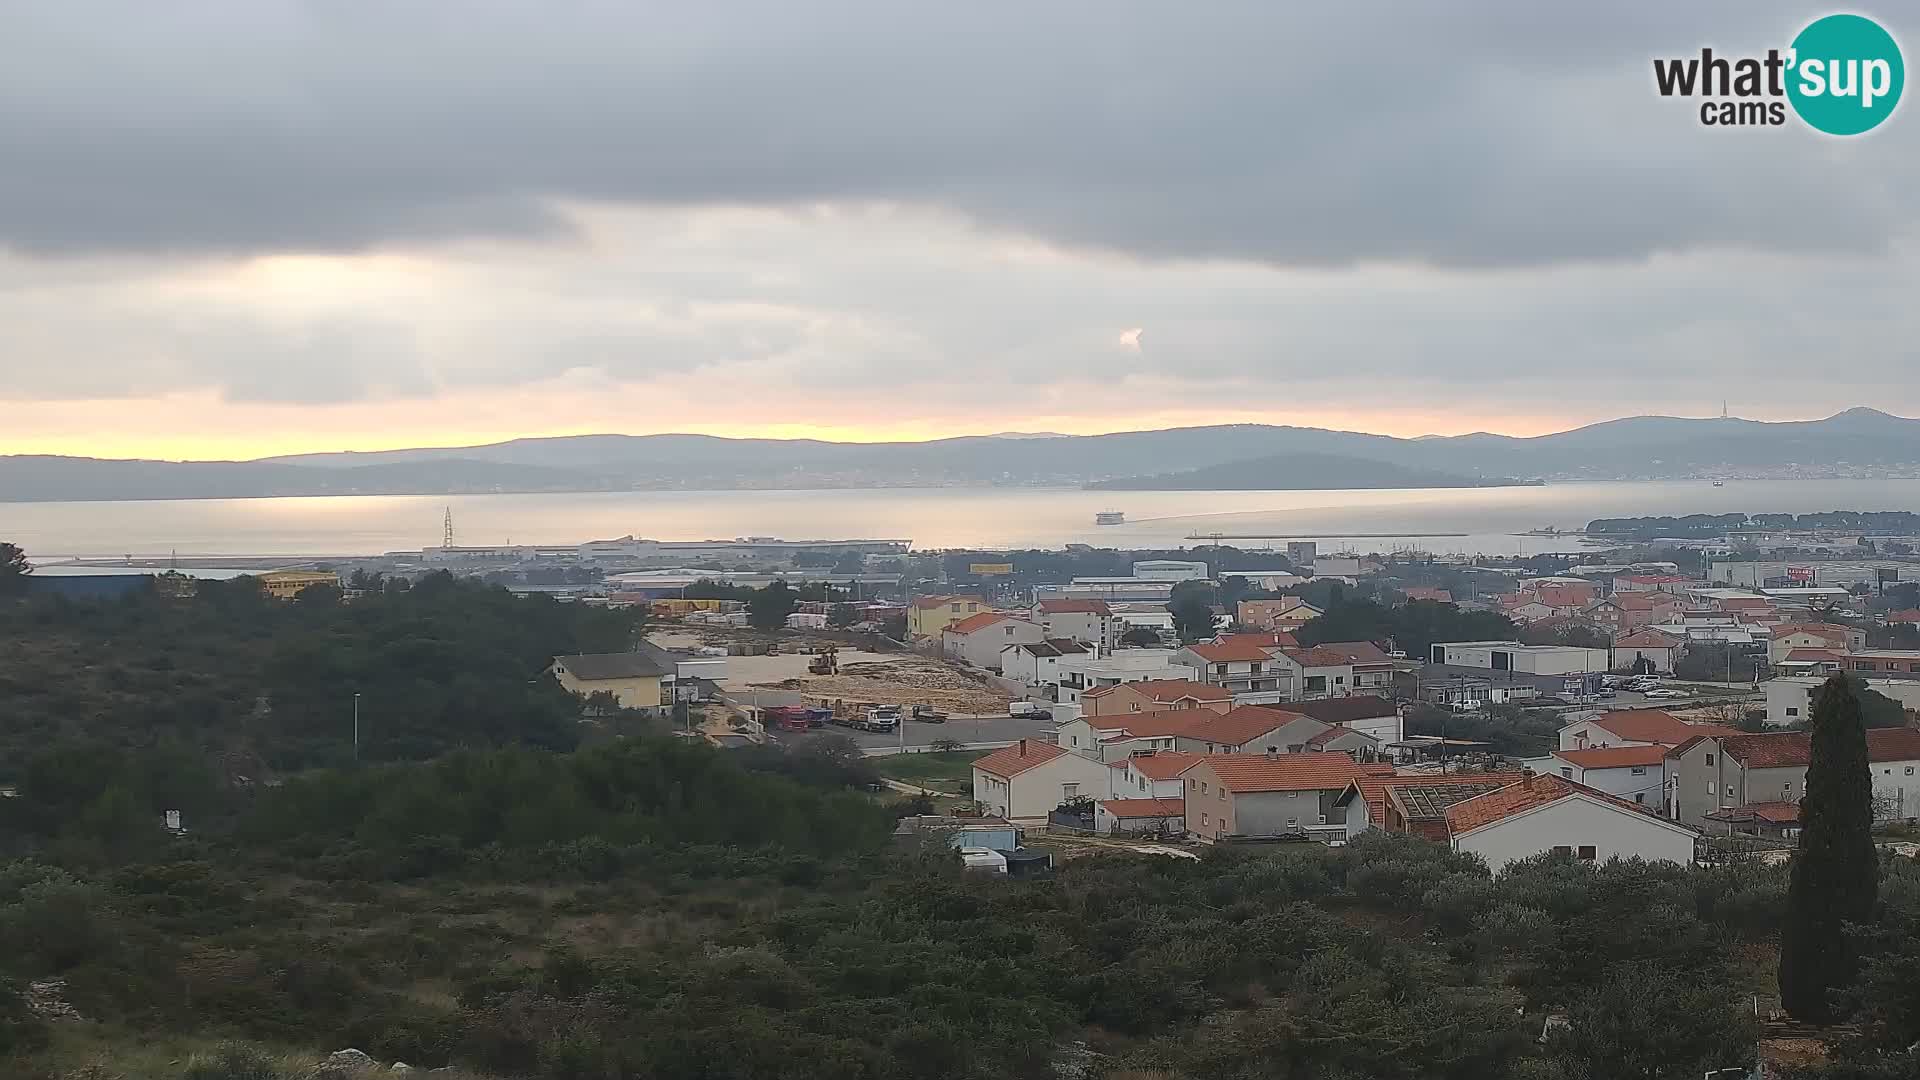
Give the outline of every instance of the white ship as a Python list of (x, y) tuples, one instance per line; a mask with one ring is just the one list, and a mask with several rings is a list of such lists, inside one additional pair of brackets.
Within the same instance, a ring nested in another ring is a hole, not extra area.
[(1095, 516), (1095, 524), (1103, 526), (1120, 525), (1125, 523), (1125, 512), (1114, 510), (1098, 511)]

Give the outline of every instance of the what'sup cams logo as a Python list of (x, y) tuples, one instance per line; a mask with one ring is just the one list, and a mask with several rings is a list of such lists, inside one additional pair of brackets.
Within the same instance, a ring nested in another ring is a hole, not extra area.
[(1855, 14), (1835, 14), (1818, 19), (1801, 30), (1786, 50), (1769, 49), (1764, 57), (1723, 57), (1704, 47), (1697, 56), (1654, 59), (1655, 86), (1662, 97), (1700, 98), (1699, 121), (1704, 126), (1778, 126), (1787, 123), (1788, 107), (1808, 126), (1832, 136), (1860, 135), (1882, 124), (1898, 106), (1904, 84), (1904, 65), (1897, 41), (1875, 21)]

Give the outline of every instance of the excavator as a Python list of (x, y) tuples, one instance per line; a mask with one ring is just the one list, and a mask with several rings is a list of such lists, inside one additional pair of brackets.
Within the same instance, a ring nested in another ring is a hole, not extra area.
[(815, 655), (809, 664), (808, 669), (811, 674), (822, 675), (838, 675), (837, 647), (829, 645), (821, 652)]

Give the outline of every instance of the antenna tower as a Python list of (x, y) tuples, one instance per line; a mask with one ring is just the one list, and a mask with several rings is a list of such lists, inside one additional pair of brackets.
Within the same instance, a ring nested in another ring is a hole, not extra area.
[(443, 548), (450, 548), (454, 546), (454, 525), (450, 505), (445, 510), (443, 522)]

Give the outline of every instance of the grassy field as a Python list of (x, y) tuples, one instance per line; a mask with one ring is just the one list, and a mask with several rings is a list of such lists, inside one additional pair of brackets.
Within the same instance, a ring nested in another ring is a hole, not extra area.
[(956, 784), (970, 784), (972, 777), (971, 764), (985, 755), (987, 751), (951, 751), (947, 752), (893, 755), (876, 759), (876, 766), (882, 775), (902, 782), (943, 789)]

